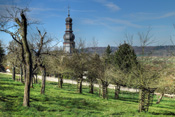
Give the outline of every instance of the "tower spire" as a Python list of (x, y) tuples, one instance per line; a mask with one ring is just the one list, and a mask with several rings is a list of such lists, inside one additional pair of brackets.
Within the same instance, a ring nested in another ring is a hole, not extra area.
[(70, 16), (70, 6), (68, 4), (68, 16)]
[(74, 43), (75, 35), (73, 34), (72, 25), (72, 18), (70, 16), (70, 8), (68, 5), (68, 16), (65, 21), (66, 21), (66, 29), (65, 33), (63, 37), (64, 39), (63, 48), (65, 53), (69, 53), (70, 55), (72, 53), (75, 47), (75, 41)]

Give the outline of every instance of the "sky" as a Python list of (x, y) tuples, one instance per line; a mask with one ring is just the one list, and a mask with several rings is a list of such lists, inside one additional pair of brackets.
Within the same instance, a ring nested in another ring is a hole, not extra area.
[[(93, 46), (93, 40), (97, 41), (99, 47), (113, 46), (117, 46), (127, 40), (126, 34), (133, 35), (133, 46), (140, 46), (140, 43), (138, 33), (142, 33), (146, 34), (147, 31), (150, 30), (151, 39), (155, 42), (150, 45), (168, 45), (172, 44), (170, 38), (175, 41), (175, 29), (172, 24), (175, 24), (175, 0), (0, 0), (0, 12), (2, 13), (5, 7), (9, 7), (15, 5), (21, 7), (27, 7), (31, 10), (26, 15), (31, 19), (35, 19), (41, 23), (36, 27), (47, 32), (47, 34), (54, 38), (58, 41), (60, 41), (59, 46), (62, 46), (64, 32), (66, 28), (65, 25), (65, 20), (68, 14), (68, 6), (70, 6), (70, 15), (73, 20), (73, 29), (75, 36), (76, 41), (80, 39), (85, 40), (87, 46)], [(12, 39), (9, 35), (0, 32), (0, 38), (4, 44), (8, 44)], [(35, 31), (35, 28), (29, 26), (29, 31)]]

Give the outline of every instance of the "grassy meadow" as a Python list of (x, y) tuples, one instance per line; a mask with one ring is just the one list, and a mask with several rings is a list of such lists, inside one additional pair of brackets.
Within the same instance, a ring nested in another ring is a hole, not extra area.
[(40, 91), (40, 83), (34, 84), (34, 88), (31, 88), (30, 108), (22, 106), (23, 98), (24, 85), (22, 83), (12, 80), (11, 75), (0, 74), (0, 117), (21, 116), (62, 116), (64, 117), (71, 116), (75, 117), (80, 116), (92, 116), (90, 117), (97, 116), (127, 116), (125, 117), (132, 116), (156, 116), (160, 117), (171, 116), (175, 116), (175, 99), (172, 99), (164, 97), (160, 104), (155, 104), (158, 96), (154, 96), (154, 101), (152, 106), (150, 107), (148, 112), (138, 113), (138, 93), (121, 92), (119, 101), (114, 99), (114, 90), (110, 89), (109, 92), (109, 99), (105, 100), (99, 97), (97, 87), (94, 94), (89, 94), (88, 91), (89, 91), (88, 87), (83, 86), (83, 94), (76, 93), (76, 85), (68, 84), (63, 84), (63, 89), (59, 89), (56, 82), (46, 82), (46, 94), (41, 96)]

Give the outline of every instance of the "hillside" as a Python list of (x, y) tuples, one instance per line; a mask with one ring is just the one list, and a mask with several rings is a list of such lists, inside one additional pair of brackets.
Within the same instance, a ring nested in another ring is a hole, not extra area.
[[(171, 55), (172, 52), (175, 52), (175, 46), (147, 46), (146, 48), (145, 46), (144, 52), (145, 50), (145, 55), (160, 56), (164, 56)], [(96, 52), (97, 53), (101, 55), (105, 52), (106, 48), (107, 47), (90, 47), (86, 48), (87, 50), (87, 52), (94, 53)], [(134, 49), (137, 55), (137, 56), (141, 56), (142, 54), (142, 47), (137, 46), (133, 46)], [(111, 50), (112, 48), (112, 52), (114, 52), (118, 49), (117, 47), (113, 47), (112, 45)]]

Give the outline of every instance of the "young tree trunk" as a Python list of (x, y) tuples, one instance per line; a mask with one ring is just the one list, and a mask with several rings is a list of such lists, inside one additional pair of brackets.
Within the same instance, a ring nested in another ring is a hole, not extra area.
[(63, 77), (61, 73), (58, 78), (58, 87), (61, 88), (62, 88), (63, 82)]
[(120, 85), (116, 85), (115, 88), (115, 99), (119, 99), (120, 87)]
[(97, 79), (99, 86), (99, 97), (102, 97), (102, 84), (101, 80)]
[(35, 82), (38, 83), (37, 78), (37, 74), (35, 74), (36, 78), (35, 77)]
[(140, 89), (139, 94), (139, 112), (145, 111), (145, 106), (144, 108), (145, 104), (145, 90), (144, 89)]
[(46, 70), (45, 66), (43, 66), (41, 67), (42, 73), (42, 83), (41, 90), (41, 94), (45, 94), (45, 87), (46, 75)]
[(12, 69), (12, 79), (15, 80), (15, 66), (13, 66)]
[(147, 91), (145, 93), (145, 103), (144, 101), (145, 105), (145, 111), (148, 111), (150, 104), (150, 93), (151, 92)]
[(23, 72), (22, 65), (20, 65), (20, 82), (24, 83), (23, 82)]
[(23, 65), (23, 73), (24, 83), (26, 80), (26, 69), (24, 63)]
[(103, 81), (102, 82), (102, 95), (103, 99), (108, 99), (108, 88), (107, 90), (108, 85), (107, 82)]
[(164, 95), (164, 93), (162, 93), (160, 97), (158, 99), (156, 103), (157, 104), (159, 104), (162, 99)]
[(30, 84), (31, 82), (30, 87), (33, 88), (33, 77), (34, 77), (32, 73), (31, 81)]
[(35, 83), (35, 75), (33, 73), (33, 81), (32, 79), (34, 85)]
[(91, 79), (90, 82), (89, 89), (90, 87), (89, 93), (92, 93), (93, 95), (94, 91), (94, 87), (93, 82)]
[(83, 78), (79, 78), (77, 81), (77, 91), (78, 93), (82, 93), (82, 84)]

